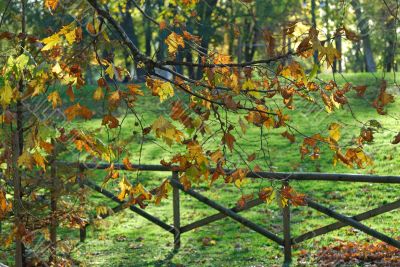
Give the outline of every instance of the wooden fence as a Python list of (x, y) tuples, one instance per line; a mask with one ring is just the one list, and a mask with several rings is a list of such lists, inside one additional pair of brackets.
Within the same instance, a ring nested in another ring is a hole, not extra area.
[[(393, 210), (400, 207), (400, 199), (365, 212), (352, 216), (347, 216), (326, 207), (316, 202), (307, 196), (306, 201), (306, 205), (338, 221), (337, 222), (318, 228), (295, 237), (291, 236), (290, 217), (290, 204), (282, 208), (283, 237), (280, 237), (261, 226), (239, 215), (241, 211), (247, 210), (263, 203), (260, 199), (249, 200), (244, 207), (237, 207), (227, 208), (199, 193), (192, 189), (185, 190), (183, 186), (179, 181), (178, 172), (172, 167), (168, 167), (160, 165), (134, 165), (135, 170), (171, 172), (170, 182), (173, 188), (172, 198), (173, 202), (173, 225), (169, 225), (158, 218), (133, 205), (129, 206), (130, 210), (145, 218), (151, 222), (157, 225), (174, 236), (174, 248), (178, 250), (181, 244), (180, 239), (181, 235), (194, 229), (204, 226), (221, 219), (228, 217), (282, 246), (284, 254), (284, 266), (289, 265), (292, 259), (292, 247), (296, 244), (336, 230), (346, 226), (351, 226), (369, 235), (395, 247), (400, 249), (400, 241), (396, 240), (361, 223), (362, 221)], [(250, 172), (246, 177), (258, 179), (271, 179), (279, 181), (284, 185), (289, 185), (290, 181), (334, 181), (380, 183), (385, 183), (400, 184), (400, 176), (384, 176), (349, 174), (300, 173), (264, 172)], [(209, 207), (218, 211), (218, 213), (188, 224), (183, 226), (181, 224), (180, 209), (180, 191), (190, 196), (205, 204)], [(104, 189), (88, 178), (85, 178), (80, 181), (81, 185), (92, 189), (119, 204), (121, 204), (112, 210), (115, 212), (121, 211), (125, 203), (119, 199), (112, 193)], [(73, 167), (78, 168), (81, 173), (88, 169), (106, 169), (110, 167), (110, 164), (78, 163), (57, 163), (63, 166)], [(114, 164), (114, 169), (129, 171), (123, 164)], [(82, 243), (86, 237), (86, 227), (81, 229), (80, 236)], [(233, 172), (230, 170), (224, 170), (228, 173)]]

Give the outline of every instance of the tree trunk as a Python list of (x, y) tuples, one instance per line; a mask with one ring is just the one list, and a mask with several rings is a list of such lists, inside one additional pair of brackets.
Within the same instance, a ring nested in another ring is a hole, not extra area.
[[(198, 62), (201, 63), (201, 59), (203, 55), (207, 55), (208, 51), (209, 44), (211, 40), (212, 33), (213, 27), (211, 21), (211, 16), (214, 9), (218, 1), (219, 0), (204, 0), (199, 2), (198, 7), (200, 12), (199, 13), (201, 17), (201, 23), (199, 23), (200, 26), (198, 34), (202, 37), (201, 43), (201, 47), (198, 49), (200, 53), (199, 56)], [(203, 71), (202, 68), (198, 68), (196, 77), (197, 79), (201, 79), (203, 75)]]
[[(148, 57), (151, 57), (151, 49), (152, 31), (151, 23), (147, 18), (145, 21), (145, 52)], [(150, 1), (146, 1), (145, 3), (145, 7), (146, 13), (150, 16), (152, 16), (152, 9), (150, 5)]]
[[(342, 62), (341, 58), (339, 59), (335, 59), (333, 63), (333, 72), (336, 72), (341, 73), (342, 71)], [(337, 51), (341, 54), (342, 54), (342, 39), (341, 35), (337, 35), (335, 38), (335, 47)]]
[(362, 43), (363, 48), (364, 60), (367, 73), (368, 72), (375, 72), (376, 70), (376, 65), (373, 56), (370, 39), (369, 33), (369, 29), (368, 20), (365, 18), (363, 18), (362, 9), (361, 4), (359, 0), (352, 0), (351, 4), (355, 12), (357, 22), (357, 26), (360, 32)]
[(51, 216), (50, 227), (49, 231), (50, 235), (50, 254), (49, 261), (53, 266), (57, 266), (57, 229), (58, 225), (57, 212), (58, 192), (59, 180), (58, 182), (56, 167), (55, 162), (57, 158), (57, 153), (56, 146), (55, 142), (52, 142), (54, 151), (51, 160), (50, 187), (50, 191), (51, 197), (50, 195)]
[[(136, 47), (139, 47), (139, 41), (135, 31), (134, 22), (132, 18), (130, 10), (131, 10), (132, 6), (132, 5), (131, 1), (127, 1), (125, 8), (125, 12), (123, 15), (123, 19), (121, 25), (124, 30), (129, 38)], [(128, 55), (126, 55), (126, 64), (127, 69), (128, 69), (134, 72), (139, 80), (140, 80), (141, 76), (143, 76), (143, 73), (139, 73), (137, 69), (137, 62), (133, 62), (130, 60)]]
[(387, 72), (391, 72), (393, 68), (395, 56), (396, 44), (395, 40), (396, 32), (396, 19), (389, 16), (389, 20), (386, 24), (386, 32), (385, 36), (387, 48), (385, 49), (384, 56), (384, 62), (386, 69)]
[[(190, 79), (194, 79), (195, 78), (195, 74), (194, 67), (192, 66), (188, 66), (188, 75)], [(186, 53), (186, 61), (190, 63), (193, 63), (193, 56), (191, 50), (187, 50)]]
[[(165, 40), (167, 36), (167, 30), (163, 29), (164, 30), (160, 30), (157, 40), (158, 45), (156, 53), (157, 60), (161, 61), (164, 60), (164, 59), (166, 48)], [(163, 1), (161, 0), (159, 0), (158, 3), (159, 8), (159, 12), (162, 12)]]
[[(316, 0), (311, 0), (311, 9), (312, 23), (312, 27), (317, 28), (316, 15)], [(314, 60), (314, 64), (319, 64), (318, 59), (318, 51), (316, 50), (313, 55)]]
[[(13, 173), (14, 197), (14, 202), (13, 209), (15, 217), (15, 225), (17, 232), (15, 239), (15, 266), (20, 267), (25, 266), (25, 250), (24, 246), (22, 242), (22, 237), (20, 234), (21, 224), (23, 221), (21, 209), (22, 207), (22, 197), (23, 197), (21, 181), (21, 174), (18, 165), (18, 157), (22, 154), (24, 141), (23, 130), (23, 108), (21, 100), (18, 100), (16, 105), (17, 109), (16, 116), (17, 125), (16, 129), (12, 133), (12, 151)], [(22, 34), (26, 35), (26, 0), (21, 0), (21, 13), (22, 17), (21, 30)], [(19, 82), (19, 92), (22, 94), (24, 90), (24, 84), (23, 75), (22, 73)], [(23, 55), (25, 48), (25, 40), (26, 39), (22, 38), (21, 43), (21, 47), (20, 54)]]

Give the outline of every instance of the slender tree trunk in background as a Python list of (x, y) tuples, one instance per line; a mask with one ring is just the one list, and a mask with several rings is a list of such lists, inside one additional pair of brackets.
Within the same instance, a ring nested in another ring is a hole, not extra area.
[[(188, 75), (190, 79), (195, 79), (195, 74), (194, 67), (192, 66), (188, 66)], [(188, 50), (187, 52), (186, 50), (186, 62), (193, 63), (193, 56), (192, 52)]]
[[(333, 65), (333, 72), (343, 73), (342, 72), (342, 62), (341, 58), (339, 59), (335, 59)], [(342, 39), (341, 35), (337, 35), (335, 38), (335, 47), (337, 51), (341, 54), (342, 54)]]
[[(311, 11), (312, 21), (312, 25), (315, 29), (317, 28), (316, 15), (316, 0), (311, 0)], [(313, 55), (314, 60), (314, 64), (319, 64), (318, 59), (318, 51), (315, 51)]]
[[(132, 7), (132, 5), (131, 1), (127, 1), (125, 8), (125, 11), (121, 25), (124, 30), (129, 38), (136, 47), (139, 47), (139, 41), (137, 37), (137, 35), (135, 31), (134, 22), (130, 11)], [(137, 66), (137, 63), (130, 60), (128, 54), (126, 54), (127, 67), (131, 72), (133, 69), (136, 74), (138, 79), (140, 80), (140, 77), (144, 75), (144, 73), (138, 73), (136, 66)]]
[[(15, 225), (17, 232), (15, 239), (15, 266), (20, 267), (25, 266), (25, 250), (20, 231), (22, 225), (23, 220), (21, 211), (22, 205), (22, 197), (23, 197), (21, 181), (21, 175), (18, 164), (18, 157), (22, 154), (24, 141), (23, 130), (23, 106), (21, 100), (18, 100), (16, 105), (17, 109), (16, 116), (17, 125), (16, 130), (12, 131), (12, 151), (13, 173), (14, 197), (14, 206)], [(21, 0), (21, 14), (22, 18), (21, 29), (22, 34), (25, 35), (26, 33), (26, 0)], [(19, 91), (22, 95), (24, 88), (23, 72), (19, 81)], [(25, 48), (25, 39), (22, 37), (20, 54), (23, 55)]]
[[(152, 29), (150, 20), (145, 19), (145, 52), (148, 57), (151, 57), (151, 47), (152, 33)], [(145, 9), (146, 13), (150, 16), (152, 16), (152, 10), (150, 1), (146, 1), (145, 4)]]
[(258, 35), (258, 31), (256, 23), (255, 22), (252, 26), (252, 21), (246, 18), (245, 23), (245, 28), (244, 37), (245, 41), (244, 46), (244, 53), (245, 61), (248, 62), (253, 60), (256, 51), (256, 47)]
[(230, 17), (230, 22), (229, 29), (227, 33), (229, 37), (228, 44), (228, 53), (229, 55), (233, 55), (234, 53), (234, 49), (235, 31), (234, 26), (236, 25), (235, 22), (235, 17), (233, 5), (233, 1), (228, 1), (228, 5), (229, 5), (227, 10), (228, 14), (229, 19)]
[[(166, 48), (165, 40), (167, 36), (168, 31), (165, 29), (162, 30), (161, 29), (157, 38), (158, 48), (157, 46), (156, 56), (157, 60), (164, 60), (164, 59)], [(163, 2), (163, 0), (159, 0), (158, 3), (159, 10), (158, 11), (159, 13), (162, 12)]]
[(357, 22), (357, 26), (360, 32), (363, 48), (364, 59), (367, 73), (368, 72), (375, 72), (376, 70), (376, 65), (373, 56), (370, 39), (369, 32), (369, 28), (368, 21), (365, 17), (364, 19), (362, 13), (361, 4), (359, 0), (352, 0), (351, 3), (353, 8), (355, 12)]
[(384, 61), (385, 67), (387, 72), (391, 72), (393, 68), (395, 56), (396, 44), (395, 40), (396, 30), (396, 19), (389, 16), (389, 20), (386, 24), (386, 32), (385, 36), (386, 42), (387, 47), (384, 52)]
[[(207, 55), (208, 51), (209, 44), (211, 40), (212, 32), (213, 28), (212, 26), (211, 19), (212, 13), (218, 1), (219, 0), (204, 0), (199, 2), (198, 6), (199, 10), (198, 14), (201, 16), (201, 19), (199, 31), (199, 35), (203, 37), (201, 42), (201, 46), (198, 50), (202, 53), (199, 56), (198, 62), (201, 63), (201, 59), (202, 55), (203, 54)], [(200, 67), (197, 70), (196, 78), (200, 80), (203, 75), (203, 71)]]
[(251, 61), (254, 59), (254, 56), (257, 49), (257, 42), (259, 35), (259, 31), (256, 24), (253, 27), (252, 35), (252, 39), (250, 43), (249, 41), (249, 46), (251, 42), (251, 45), (251, 46), (249, 50), (248, 54), (246, 58), (246, 61), (250, 62)]
[(53, 152), (51, 160), (50, 186), (50, 191), (51, 197), (50, 195), (51, 218), (49, 230), (50, 236), (50, 254), (49, 261), (53, 266), (57, 266), (57, 229), (58, 225), (57, 212), (58, 193), (59, 181), (57, 176), (57, 172), (55, 162), (57, 158), (57, 151), (56, 146), (54, 142), (52, 142), (54, 151)]
[(365, 63), (361, 50), (361, 42), (357, 42), (353, 45), (355, 45), (355, 54), (356, 62), (355, 66), (357, 66), (359, 67), (355, 67), (354, 70), (356, 72), (365, 72), (366, 70)]
[(12, 136), (12, 150), (13, 174), (14, 196), (13, 210), (15, 219), (14, 226), (17, 230), (17, 233), (15, 237), (15, 266), (20, 267), (24, 266), (24, 250), (22, 240), (19, 229), (21, 229), (20, 224), (22, 223), (21, 208), (21, 201), (22, 201), (21, 197), (22, 193), (21, 182), (21, 178), (20, 173), (18, 167), (18, 159), (20, 154), (18, 136), (18, 132), (13, 130), (11, 134)]

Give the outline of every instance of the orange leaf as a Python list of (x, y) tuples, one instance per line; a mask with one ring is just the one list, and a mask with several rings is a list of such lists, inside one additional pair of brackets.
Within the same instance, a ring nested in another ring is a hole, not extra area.
[(222, 140), (224, 144), (226, 144), (232, 153), (232, 151), (234, 146), (234, 142), (236, 141), (235, 137), (231, 134), (229, 133), (225, 133)]
[(55, 10), (58, 4), (59, 0), (45, 0), (45, 7), (52, 9), (50, 10)]
[(392, 144), (399, 144), (400, 142), (400, 131), (395, 137), (393, 141), (392, 140)]
[(110, 129), (115, 128), (116, 128), (119, 126), (119, 122), (118, 119), (111, 115), (108, 115), (104, 116), (102, 121), (102, 125), (107, 125)]
[(126, 168), (126, 169), (131, 171), (135, 170), (135, 169), (131, 163), (128, 157), (126, 157), (123, 159), (123, 163)]
[(281, 133), (282, 136), (286, 138), (292, 143), (296, 142), (295, 141), (295, 137), (292, 133), (291, 135), (288, 131), (284, 131), (286, 132)]

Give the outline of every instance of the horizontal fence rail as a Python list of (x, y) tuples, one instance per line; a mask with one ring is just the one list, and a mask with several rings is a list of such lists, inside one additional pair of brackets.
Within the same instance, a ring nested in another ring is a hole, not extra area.
[[(261, 178), (281, 180), (313, 181), (332, 181), (355, 182), (380, 183), (393, 183), (400, 184), (400, 176), (386, 176), (374, 175), (352, 174), (319, 173), (313, 172), (252, 172), (252, 171), (247, 174), (247, 178)], [(79, 168), (83, 170), (90, 169), (95, 169), (102, 170), (110, 168), (111, 164), (105, 163), (75, 163), (57, 162), (58, 166), (63, 166)], [(176, 170), (178, 166), (149, 165), (138, 165), (132, 164), (132, 166), (135, 170), (169, 172)], [(123, 164), (114, 164), (114, 169), (117, 170), (131, 171)], [(227, 174), (231, 173), (235, 170), (228, 169), (224, 169)], [(215, 171), (215, 168), (210, 168), (211, 173)]]
[[(174, 166), (152, 165), (133, 165), (134, 170), (171, 172), (170, 183), (173, 187), (172, 198), (173, 224), (171, 225), (137, 207), (119, 199), (116, 195), (98, 185), (93, 181), (85, 177), (80, 181), (82, 186), (86, 186), (119, 204), (111, 210), (116, 213), (127, 207), (132, 211), (160, 227), (174, 236), (174, 249), (179, 249), (181, 245), (180, 235), (224, 218), (229, 218), (260, 234), (283, 247), (284, 257), (284, 266), (290, 265), (292, 257), (292, 247), (299, 243), (336, 230), (346, 226), (351, 226), (363, 232), (388, 244), (400, 249), (400, 242), (361, 223), (362, 221), (391, 211), (400, 208), (400, 199), (354, 216), (347, 216), (333, 210), (318, 203), (308, 195), (305, 205), (338, 221), (337, 222), (318, 228), (295, 237), (291, 237), (291, 221), (290, 205), (282, 206), (282, 215), (283, 237), (280, 237), (254, 222), (239, 215), (238, 213), (253, 208), (265, 202), (259, 199), (250, 200), (242, 207), (235, 206), (231, 208), (227, 208), (192, 189), (185, 190), (184, 186), (180, 183), (178, 168)], [(327, 181), (350, 182), (385, 183), (400, 184), (400, 176), (386, 176), (351, 174), (303, 173), (267, 172), (248, 172), (247, 178), (256, 178), (273, 179), (281, 182), (283, 186), (288, 186), (290, 181)], [(218, 213), (181, 226), (180, 197), (180, 191), (216, 210)], [(86, 169), (101, 170), (110, 168), (111, 164), (101, 163), (79, 163), (57, 162), (57, 167), (77, 168), (82, 174)], [(122, 164), (112, 164), (115, 170), (133, 171)], [(80, 231), (82, 242), (86, 237), (86, 225)], [(226, 174), (231, 174), (233, 170), (225, 169)], [(112, 214), (102, 215), (104, 219)], [(211, 173), (216, 170), (210, 169)]]

